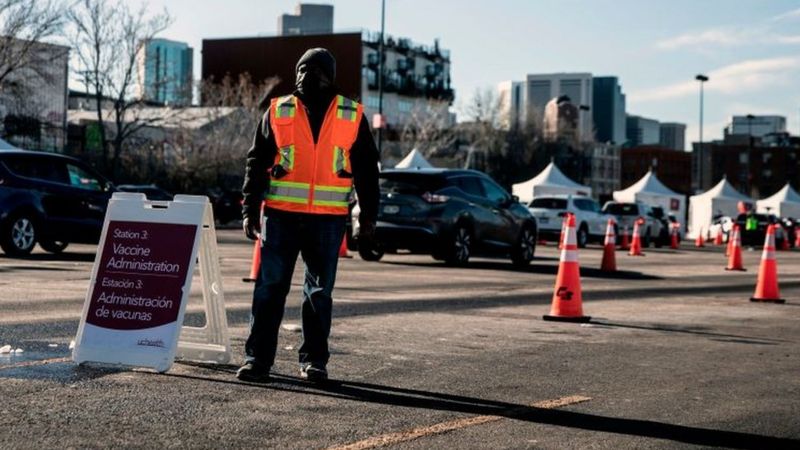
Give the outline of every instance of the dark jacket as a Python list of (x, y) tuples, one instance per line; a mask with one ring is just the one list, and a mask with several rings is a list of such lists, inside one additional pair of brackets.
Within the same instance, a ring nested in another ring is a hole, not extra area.
[[(270, 113), (269, 108), (258, 123), (252, 146), (248, 151), (243, 188), (243, 218), (258, 218), (263, 197), (269, 186), (268, 172), (273, 165), (277, 151), (274, 136), (270, 127)], [(354, 183), (361, 210), (360, 219), (364, 221), (375, 221), (379, 201), (378, 172), (379, 155), (365, 115), (361, 120), (356, 141), (351, 148), (350, 155)], [(327, 95), (318, 101), (306, 101), (301, 94), (295, 92), (305, 106), (315, 142), (317, 140), (326, 112), (335, 94)]]

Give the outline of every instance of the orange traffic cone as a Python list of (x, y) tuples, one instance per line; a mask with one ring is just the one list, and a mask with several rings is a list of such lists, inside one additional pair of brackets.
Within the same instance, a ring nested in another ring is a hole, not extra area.
[(554, 291), (550, 314), (542, 316), (544, 320), (573, 322), (588, 322), (591, 318), (582, 314), (582, 299), (576, 234), (575, 227), (575, 216), (570, 214), (567, 218), (567, 224)]
[(743, 266), (742, 262), (741, 245), (741, 234), (738, 225), (734, 225), (733, 229), (731, 232), (731, 238), (729, 238), (729, 243), (728, 247), (730, 248), (728, 266), (724, 269), (730, 271), (734, 270), (739, 271), (743, 271), (747, 270)]
[(622, 237), (620, 247), (621, 250), (628, 250), (630, 247), (628, 232), (627, 226), (626, 225), (623, 229)]
[(723, 244), (723, 239), (721, 227), (717, 232), (714, 239), (714, 245), (716, 245), (718, 246)]
[(775, 257), (775, 225), (768, 225), (758, 276), (757, 283), (754, 295), (750, 300), (754, 302), (766, 302), (783, 303), (786, 301), (780, 298), (777, 275), (777, 263)]
[(699, 248), (705, 247), (703, 235), (703, 231), (702, 227), (700, 227), (695, 241), (695, 245), (698, 249)]
[(352, 258), (352, 256), (348, 254), (348, 251), (346, 243), (346, 235), (344, 235), (341, 243), (338, 255), (339, 257), (348, 258)]
[(616, 240), (614, 230), (614, 220), (609, 218), (604, 245), (604, 250), (600, 270), (607, 272), (614, 272), (617, 270), (615, 256)]
[(251, 266), (250, 273), (248, 277), (242, 278), (242, 281), (247, 282), (255, 282), (257, 278), (260, 269), (261, 255), (261, 239), (257, 239), (254, 244), (253, 254), (251, 260)]
[(679, 249), (679, 232), (680, 224), (676, 223), (672, 223), (670, 233), (670, 249)]
[(634, 223), (633, 235), (632, 242), (629, 253), (630, 256), (644, 256), (644, 253), (642, 252), (640, 232), (640, 226), (644, 220), (638, 218)]

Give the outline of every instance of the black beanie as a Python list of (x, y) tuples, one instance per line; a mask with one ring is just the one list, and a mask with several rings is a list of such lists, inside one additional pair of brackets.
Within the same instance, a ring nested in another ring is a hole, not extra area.
[(335, 80), (336, 72), (336, 61), (333, 55), (326, 48), (313, 48), (306, 51), (297, 62), (296, 67), (296, 71), (302, 64), (313, 65), (320, 69), (329, 79), (332, 84)]

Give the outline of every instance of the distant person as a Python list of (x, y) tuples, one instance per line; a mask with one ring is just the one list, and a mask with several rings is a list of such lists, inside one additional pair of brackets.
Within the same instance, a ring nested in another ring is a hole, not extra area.
[[(243, 229), (249, 240), (262, 239), (261, 266), (254, 288), (250, 332), (245, 346), (246, 362), (237, 372), (237, 379), (256, 382), (267, 382), (276, 354), (279, 329), (298, 254), (302, 255), (305, 267), (302, 307), (302, 344), (299, 349), (300, 376), (311, 381), (325, 381), (328, 377), (327, 366), (330, 354), (328, 344), (332, 312), (332, 296), (336, 275), (339, 249), (344, 235), (349, 203), (354, 185), (361, 204), (359, 242), (367, 244), (373, 241), (378, 204), (378, 153), (362, 105), (339, 94), (335, 85), (336, 63), (332, 54), (322, 47), (307, 50), (296, 64), (296, 89), (292, 95), (272, 99), (269, 108), (257, 125), (253, 146), (248, 150), (243, 189)], [(260, 215), (262, 200), (265, 200), (265, 233), (261, 236)]]

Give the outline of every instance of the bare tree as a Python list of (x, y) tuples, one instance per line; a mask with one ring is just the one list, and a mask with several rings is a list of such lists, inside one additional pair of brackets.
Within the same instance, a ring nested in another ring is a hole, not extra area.
[(234, 79), (227, 77), (219, 82), (203, 81), (198, 83), (204, 101), (208, 106), (177, 109), (173, 115), (158, 123), (159, 131), (147, 129), (130, 139), (130, 149), (123, 155), (124, 167), (121, 177), (132, 182), (146, 182), (156, 178), (163, 187), (176, 192), (206, 194), (213, 193), (218, 194), (226, 190), (237, 190), (241, 187), (246, 151), (251, 145), (256, 122), (263, 116), (265, 109), (264, 101), (279, 82), (278, 78), (271, 78), (255, 84), (247, 74)]
[[(109, 164), (112, 178), (116, 178), (119, 172), (120, 159), (127, 139), (143, 128), (162, 118), (144, 117), (141, 113), (144, 101), (133, 97), (138, 53), (142, 44), (152, 39), (170, 25), (171, 19), (167, 11), (151, 16), (147, 14), (147, 5), (143, 4), (138, 10), (132, 10), (127, 2), (120, 0), (114, 3), (103, 0), (80, 0), (68, 10), (69, 31), (68, 35), (75, 50), (75, 71), (94, 95), (104, 163), (107, 169)], [(106, 112), (101, 108), (105, 96), (113, 100), (113, 110)], [(111, 138), (106, 137), (106, 122), (111, 122)], [(111, 145), (111, 154), (109, 159), (109, 140)]]
[(486, 172), (506, 187), (522, 179), (526, 178), (543, 157), (541, 128), (531, 114), (527, 114), (525, 120), (515, 121), (505, 115), (510, 113), (504, 109), (502, 100), (493, 90), (477, 90), (470, 102), (462, 107), (462, 114), (471, 120), (460, 124), (459, 129), (460, 138), (469, 143), (469, 154), (467, 161), (468, 168), (475, 168)]
[[(0, 0), (0, 91), (5, 93), (10, 89), (17, 87), (18, 83), (14, 83), (14, 75), (24, 70), (42, 78), (44, 82), (48, 82), (50, 71), (46, 70), (50, 58), (64, 57), (61, 55), (56, 55), (51, 52), (40, 52), (39, 48), (43, 40), (57, 35), (62, 31), (63, 23), (64, 7), (62, 2), (57, 0)], [(20, 95), (26, 94), (21, 92), (15, 92)]]
[(400, 135), (400, 141), (404, 143), (408, 150), (416, 148), (427, 158), (434, 156), (440, 150), (451, 147), (455, 144), (456, 136), (449, 124), (449, 111), (445, 102), (439, 105), (432, 105), (427, 102), (417, 104), (411, 111), (408, 120), (404, 125)]

